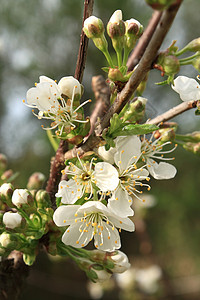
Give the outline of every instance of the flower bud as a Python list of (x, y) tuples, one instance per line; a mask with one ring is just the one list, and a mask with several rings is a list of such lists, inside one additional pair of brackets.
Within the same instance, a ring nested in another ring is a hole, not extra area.
[(36, 172), (32, 174), (29, 178), (27, 186), (28, 189), (34, 189), (38, 190), (39, 189), (43, 186), (45, 179), (45, 178), (44, 174), (43, 174), (39, 172)]
[(105, 270), (95, 270), (96, 276), (97, 274), (97, 279), (94, 279), (95, 282), (103, 283), (104, 282), (110, 279), (110, 278), (112, 274), (113, 273), (110, 273)]
[(197, 38), (193, 40), (184, 47), (184, 52), (186, 51), (190, 51), (195, 52), (200, 51), (200, 37), (198, 38)]
[(50, 198), (48, 193), (44, 190), (39, 190), (36, 194), (35, 198), (37, 203), (37, 207), (40, 208), (46, 208), (51, 206)]
[(127, 111), (124, 114), (123, 120), (126, 121), (128, 120), (129, 121), (133, 123), (138, 121), (142, 119), (145, 113), (145, 109), (147, 101), (147, 99), (142, 97), (138, 97), (137, 100), (129, 104)]
[(12, 206), (11, 198), (13, 193), (13, 186), (9, 183), (4, 183), (0, 188), (0, 197), (1, 201), (5, 203), (9, 206)]
[(25, 204), (30, 205), (34, 204), (33, 203), (33, 199), (31, 195), (30, 195), (26, 189), (16, 189), (13, 194), (12, 197), (12, 203), (19, 208), (23, 205)]
[(3, 216), (3, 222), (7, 228), (13, 229), (21, 225), (22, 218), (21, 215), (20, 215), (16, 212), (17, 213), (11, 212), (6, 212)]
[(200, 72), (200, 57), (196, 57), (192, 60), (192, 64), (195, 69), (199, 72)]
[(172, 55), (165, 55), (164, 53), (163, 60), (160, 64), (159, 61), (159, 57), (158, 60), (158, 64), (163, 68), (164, 74), (169, 75), (167, 76), (172, 75), (178, 73), (180, 69), (180, 64), (178, 58)]
[(2, 174), (1, 179), (4, 181), (6, 181), (10, 179), (13, 175), (13, 171), (10, 169), (8, 170), (7, 170)]
[(153, 9), (158, 10), (162, 10), (166, 9), (171, 5), (177, 2), (177, 0), (145, 0), (147, 4), (153, 8)]
[(167, 142), (168, 141), (173, 141), (175, 138), (175, 133), (174, 128), (162, 128), (155, 132), (154, 136), (156, 139), (160, 138), (160, 142), (163, 143)]
[(84, 23), (83, 30), (87, 37), (92, 39), (95, 38), (100, 38), (103, 34), (105, 30), (104, 27), (104, 25), (101, 19), (94, 16), (91, 16), (85, 20)]
[(7, 166), (7, 158), (4, 154), (0, 153), (0, 173), (6, 170)]
[(183, 148), (188, 151), (193, 153), (199, 156), (200, 156), (200, 142), (196, 143), (192, 143), (188, 142), (188, 143), (183, 144)]
[(122, 11), (120, 10), (118, 10), (114, 12), (109, 21), (107, 25), (107, 32), (111, 39), (112, 39), (112, 43), (115, 50), (117, 52), (122, 50), (124, 46), (124, 40), (126, 28), (125, 27), (125, 23), (122, 19)]
[(126, 79), (125, 81), (123, 74), (118, 70), (120, 69), (114, 68), (109, 68), (108, 77), (108, 78), (114, 82), (118, 81), (123, 82), (127, 81)]
[(143, 31), (143, 26), (136, 20), (132, 18), (133, 19), (127, 20), (125, 21), (126, 31), (125, 36), (126, 34), (126, 40), (125, 42), (126, 46), (130, 52), (133, 49), (138, 38), (142, 35)]
[(75, 101), (81, 100), (80, 99), (81, 97), (83, 92), (83, 88), (79, 81), (72, 76), (62, 77), (58, 84), (58, 86), (63, 94), (68, 97), (68, 98), (73, 99), (73, 95), (75, 97)]
[(130, 268), (131, 265), (130, 264), (128, 260), (128, 258), (125, 253), (122, 252), (118, 250), (119, 251), (117, 251), (112, 254), (111, 254), (110, 258), (114, 264), (114, 268), (110, 270), (114, 273), (122, 273), (126, 271), (126, 270)]

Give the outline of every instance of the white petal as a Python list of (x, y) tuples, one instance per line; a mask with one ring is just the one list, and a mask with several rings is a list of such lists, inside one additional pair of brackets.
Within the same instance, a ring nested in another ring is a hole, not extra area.
[(115, 155), (114, 154), (114, 159), (117, 166), (119, 166), (120, 170), (120, 171), (125, 170), (140, 157), (141, 153), (141, 142), (139, 138), (135, 135), (131, 136), (129, 136), (125, 138), (116, 140), (116, 145), (117, 151)]
[(94, 235), (94, 244), (97, 249), (110, 252), (120, 248), (121, 246), (120, 237), (118, 231), (114, 226), (114, 228), (108, 224), (107, 225), (104, 221), (103, 224), (103, 229), (100, 236), (98, 233)]
[(198, 100), (200, 99), (200, 86), (196, 80), (185, 76), (178, 76), (174, 81), (174, 85), (171, 86), (173, 90), (180, 94), (180, 97), (183, 101)]
[(158, 164), (157, 162), (153, 163), (150, 162), (153, 160), (148, 159), (147, 162), (148, 165), (147, 166), (150, 173), (155, 179), (170, 179), (175, 177), (177, 171), (175, 167), (169, 163), (161, 162)]
[(122, 218), (119, 216), (112, 214), (113, 215), (109, 215), (109, 220), (118, 228), (120, 228), (127, 231), (131, 232), (135, 230), (135, 226), (133, 222), (128, 218)]
[(76, 202), (80, 197), (82, 193), (82, 191), (79, 186), (77, 186), (76, 182), (72, 179), (71, 179), (67, 181), (63, 180), (59, 183), (59, 187), (58, 191), (55, 196), (58, 197), (62, 197), (62, 198), (61, 202), (65, 204), (72, 204)]
[(53, 83), (51, 82), (55, 83), (55, 81), (50, 78), (46, 76), (43, 75), (39, 77), (39, 81), (40, 83), (45, 82), (50, 82)]
[(95, 165), (95, 170), (94, 175), (96, 182), (97, 180), (96, 184), (100, 189), (100, 190), (104, 192), (113, 190), (118, 186), (119, 180), (118, 176), (118, 172), (116, 168), (110, 164), (106, 162), (100, 162)]
[(75, 87), (75, 94), (80, 94), (81, 96), (81, 85), (77, 79), (76, 79), (72, 76), (62, 77), (58, 84), (58, 86), (64, 95), (68, 96), (71, 100), (72, 98), (74, 89)]
[(106, 206), (102, 203), (98, 201), (88, 201), (82, 205), (78, 210), (78, 213), (82, 214), (87, 213), (87, 214), (89, 213), (102, 212), (107, 215), (108, 214), (108, 210)]
[(114, 23), (119, 23), (120, 20), (122, 20), (122, 11), (120, 10), (116, 10), (112, 15), (109, 21), (109, 22)]
[(84, 232), (81, 226), (85, 224), (80, 222), (79, 222), (71, 225), (70, 225), (63, 235), (62, 238), (62, 242), (67, 245), (70, 245), (74, 247), (79, 248), (86, 246), (89, 243), (93, 236), (93, 233), (92, 226), (86, 228), (88, 232)]
[(75, 214), (80, 207), (80, 205), (66, 205), (68, 206), (62, 205), (56, 209), (54, 213), (53, 218), (54, 221), (57, 226), (65, 226), (73, 223), (75, 219)]
[(112, 147), (107, 151), (105, 150), (105, 146), (100, 147), (98, 149), (98, 153), (101, 158), (106, 162), (111, 163), (109, 164), (114, 164), (114, 154), (116, 153), (117, 149)]
[(119, 187), (116, 192), (114, 192), (113, 196), (108, 201), (108, 206), (107, 206), (115, 215), (119, 215), (124, 218), (128, 216), (133, 216), (134, 213), (131, 207), (132, 201), (131, 197), (129, 197), (128, 193), (121, 188)]

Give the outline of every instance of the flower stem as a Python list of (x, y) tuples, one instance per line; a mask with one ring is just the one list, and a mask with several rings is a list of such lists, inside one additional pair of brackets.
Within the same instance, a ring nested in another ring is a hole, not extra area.
[(55, 152), (57, 151), (59, 145), (58, 144), (53, 137), (51, 130), (47, 130), (46, 133), (47, 131), (47, 135), (50, 142)]
[(108, 51), (109, 50), (104, 50), (106, 51), (103, 51), (104, 56), (105, 56), (108, 63), (111, 68), (114, 68), (114, 65), (111, 57)]

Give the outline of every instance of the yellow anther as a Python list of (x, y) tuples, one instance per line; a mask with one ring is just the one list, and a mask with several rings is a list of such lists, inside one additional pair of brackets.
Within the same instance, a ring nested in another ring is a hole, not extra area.
[(84, 244), (81, 244), (82, 247), (84, 247)]
[(67, 232), (68, 233), (71, 231), (68, 229)]
[(119, 232), (121, 232), (121, 228), (120, 227)]
[(115, 228), (114, 229), (114, 225), (112, 228), (113, 232)]
[(115, 242), (117, 245), (117, 240)]
[(76, 241), (76, 244), (79, 244), (79, 241)]
[(121, 161), (118, 161), (119, 164), (121, 164)]
[(122, 150), (121, 153), (124, 153), (124, 150)]
[(102, 243), (99, 245), (102, 246), (104, 244)]
[(115, 200), (118, 200), (118, 197), (116, 197)]
[(77, 223), (77, 219), (75, 219), (75, 223)]
[[(129, 199), (128, 202), (131, 203), (133, 201)], [(131, 194), (131, 193), (130, 192), (130, 194)]]
[(75, 213), (75, 217), (79, 216), (77, 215), (79, 214)]
[(105, 222), (108, 224), (109, 224), (109, 221)]
[(110, 240), (110, 236), (108, 236), (109, 241)]
[(135, 159), (137, 159), (137, 156), (132, 157)]
[(63, 220), (64, 223), (66, 223), (66, 220)]
[(144, 199), (141, 201), (145, 202), (147, 200)]
[(80, 232), (83, 232), (81, 231), (83, 230), (79, 229)]

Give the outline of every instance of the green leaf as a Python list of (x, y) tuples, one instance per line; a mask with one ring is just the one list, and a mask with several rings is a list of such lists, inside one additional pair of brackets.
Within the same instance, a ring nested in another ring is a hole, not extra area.
[(61, 197), (57, 197), (56, 199), (56, 203), (57, 207), (59, 207), (61, 202), (62, 197), (61, 199)]
[(123, 136), (136, 135), (140, 135), (147, 134), (159, 129), (160, 128), (155, 125), (149, 124), (127, 124), (125, 127), (120, 130), (115, 131), (112, 136), (114, 138), (118, 136)]
[(199, 108), (195, 111), (195, 115), (200, 115), (200, 109)]
[(104, 72), (108, 73), (110, 68), (108, 67), (103, 67), (101, 68)]
[(121, 66), (119, 69), (120, 72), (124, 75), (127, 73), (128, 67), (126, 66)]

